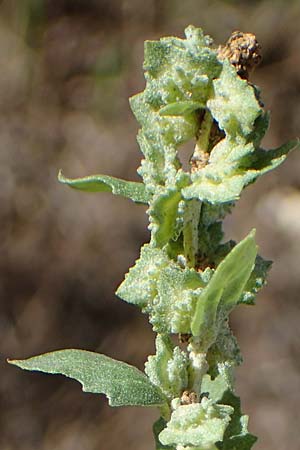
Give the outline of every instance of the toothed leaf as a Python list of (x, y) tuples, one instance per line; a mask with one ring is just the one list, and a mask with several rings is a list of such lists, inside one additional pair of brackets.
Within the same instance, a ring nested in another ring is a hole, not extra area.
[(153, 384), (159, 387), (162, 391), (170, 400), (180, 396), (183, 390), (187, 388), (188, 380), (188, 359), (186, 353), (180, 350), (179, 347), (175, 347), (168, 335), (158, 335), (156, 339), (156, 355), (147, 357), (149, 358), (145, 365), (145, 372)]
[(61, 374), (79, 381), (82, 385), (83, 391), (92, 393), (105, 394), (109, 401), (110, 406), (125, 406), (129, 405), (138, 406), (154, 406), (163, 405), (165, 401), (164, 397), (160, 390), (150, 382), (148, 378), (140, 371), (136, 368), (125, 363), (110, 358), (104, 355), (82, 350), (72, 349), (67, 349), (44, 354), (23, 360), (11, 360), (9, 362), (23, 369), (33, 371), (39, 371), (52, 374)]
[(141, 254), (135, 265), (129, 271), (124, 280), (119, 287), (116, 292), (118, 296), (127, 302), (143, 307), (153, 300), (157, 293), (157, 282), (161, 269), (169, 263), (169, 259), (165, 251), (147, 244), (141, 249)]
[(256, 437), (248, 432), (248, 416), (242, 414), (239, 398), (235, 396), (231, 390), (229, 385), (225, 378), (219, 374), (213, 381), (209, 375), (205, 375), (202, 381), (201, 390), (204, 394), (209, 392), (209, 398), (215, 402), (228, 405), (232, 407), (233, 411), (230, 422), (225, 431), (223, 441), (216, 443), (216, 447), (221, 450), (250, 450), (256, 441)]
[(271, 261), (264, 260), (263, 258), (258, 255), (256, 258), (255, 265), (253, 270), (240, 298), (238, 303), (247, 304), (254, 304), (256, 296), (259, 290), (266, 284), (266, 280), (267, 274), (270, 269), (272, 265)]
[(262, 112), (261, 108), (256, 97), (254, 89), (247, 81), (240, 78), (236, 73), (235, 69), (227, 59), (223, 63), (223, 68), (219, 77), (213, 81), (214, 91), (214, 95), (212, 99), (208, 100), (207, 104), (214, 118), (218, 123), (220, 128), (225, 131), (226, 135), (234, 137), (241, 136), (245, 137), (252, 132), (254, 123), (257, 118)]
[(172, 414), (171, 419), (168, 423), (166, 428), (159, 434), (159, 439), (164, 445), (183, 446), (197, 446), (201, 448), (210, 450), (215, 448), (215, 443), (223, 439), (226, 428), (230, 421), (230, 416), (233, 412), (232, 406), (214, 404), (210, 399), (203, 398), (201, 403), (196, 403), (188, 405), (179, 406)]
[(157, 294), (153, 301), (149, 303), (145, 311), (150, 314), (150, 321), (155, 331), (162, 333), (191, 333), (191, 323), (197, 302), (205, 285), (202, 275), (193, 269), (183, 269), (176, 263), (171, 261), (168, 265), (162, 268), (157, 282)]

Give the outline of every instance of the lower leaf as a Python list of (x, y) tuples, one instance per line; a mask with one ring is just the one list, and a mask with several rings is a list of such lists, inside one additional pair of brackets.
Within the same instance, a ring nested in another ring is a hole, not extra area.
[(110, 406), (159, 406), (165, 404), (165, 398), (161, 391), (149, 381), (148, 377), (136, 368), (125, 363), (110, 358), (104, 355), (88, 351), (75, 349), (68, 349), (51, 352), (23, 360), (9, 360), (8, 362), (26, 370), (46, 372), (52, 374), (61, 374), (79, 381), (82, 385), (83, 391), (92, 393), (105, 394), (108, 398)]

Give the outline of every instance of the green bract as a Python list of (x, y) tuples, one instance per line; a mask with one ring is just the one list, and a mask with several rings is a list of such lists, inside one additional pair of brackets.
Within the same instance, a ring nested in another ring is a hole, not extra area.
[[(161, 415), (153, 428), (157, 450), (250, 450), (257, 439), (247, 431), (248, 417), (242, 414), (238, 397), (234, 393), (234, 367), (242, 362), (238, 344), (229, 327), (229, 314), (239, 304), (253, 304), (258, 290), (264, 286), (271, 263), (258, 256), (254, 230), (239, 243), (223, 240), (222, 220), (232, 209), (246, 186), (284, 161), (288, 152), (298, 145), (298, 141), (292, 141), (274, 150), (264, 150), (259, 146), (269, 126), (269, 114), (263, 110), (257, 87), (238, 75), (234, 63), (223, 56), (201, 29), (190, 26), (185, 31), (186, 39), (171, 37), (145, 43), (145, 90), (130, 99), (130, 105), (141, 127), (137, 138), (143, 157), (138, 173), (143, 178), (140, 183), (121, 180), (104, 174), (69, 180), (60, 173), (59, 180), (73, 188), (91, 192), (106, 191), (148, 205), (150, 241), (142, 247), (140, 256), (117, 290), (117, 295), (125, 301), (141, 308), (158, 334), (156, 338), (156, 354), (148, 357), (144, 374), (134, 367), (98, 354), (77, 350), (63, 350), (23, 360), (9, 361), (24, 369), (63, 374), (79, 381), (87, 392), (107, 394), (111, 406), (131, 405), (158, 406)], [(190, 170), (183, 170), (180, 159), (180, 146), (189, 141), (194, 141), (195, 149), (190, 161)]]
[(181, 405), (174, 411), (167, 426), (159, 435), (159, 440), (165, 445), (182, 446), (186, 446), (199, 449), (206, 449), (211, 450), (216, 449), (214, 444), (219, 441), (222, 441), (226, 428), (231, 420), (230, 417), (234, 410), (231, 406), (216, 404), (215, 402), (204, 397), (201, 403), (195, 403), (188, 405)]

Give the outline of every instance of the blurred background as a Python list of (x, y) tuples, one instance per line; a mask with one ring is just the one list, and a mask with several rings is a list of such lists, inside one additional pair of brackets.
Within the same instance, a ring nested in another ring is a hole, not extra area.
[[(118, 300), (113, 293), (138, 255), (140, 246), (149, 239), (145, 208), (109, 194), (86, 194), (70, 190), (57, 182), (57, 172), (61, 167), (66, 176), (74, 177), (102, 173), (138, 181), (136, 171), (141, 157), (136, 141), (137, 124), (129, 109), (128, 97), (143, 89), (143, 41), (167, 35), (183, 36), (183, 30), (190, 23), (201, 27), (219, 43), (224, 43), (234, 29), (255, 33), (263, 48), (264, 60), (251, 79), (261, 87), (266, 108), (272, 111), (271, 129), (264, 141), (266, 147), (274, 147), (300, 134), (300, 1), (131, 0), (1, 0), (0, 5), (0, 197), (1, 201), (0, 218), (0, 350), (1, 354), (0, 413), (0, 449), (5, 450), (114, 450), (121, 447), (125, 450), (153, 449), (151, 423), (157, 416), (156, 410), (131, 408), (109, 409), (104, 397), (82, 393), (78, 383), (64, 378), (24, 372), (5, 363), (5, 357), (21, 358), (55, 349), (76, 347), (102, 352), (142, 368), (147, 355), (153, 351), (153, 334), (145, 318), (133, 307)], [(226, 221), (226, 238), (242, 239), (255, 225), (261, 255), (275, 262), (269, 277), (269, 284), (259, 296), (256, 307), (242, 307), (232, 316), (232, 325), (240, 342), (245, 362), (237, 371), (237, 390), (241, 397), (244, 412), (250, 415), (250, 430), (260, 438), (255, 448), (259, 450), (300, 449), (298, 408), (300, 399), (300, 303), (300, 156), (296, 151), (283, 166), (246, 190), (238, 206)]]

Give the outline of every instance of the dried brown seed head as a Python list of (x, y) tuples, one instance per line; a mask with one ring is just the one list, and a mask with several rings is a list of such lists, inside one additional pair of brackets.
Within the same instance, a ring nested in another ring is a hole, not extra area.
[(220, 46), (218, 50), (218, 54), (221, 59), (227, 58), (230, 62), (236, 69), (239, 76), (244, 79), (249, 79), (249, 75), (253, 70), (260, 62), (262, 58), (261, 53), (261, 47), (257, 40), (255, 35), (251, 33), (245, 33), (238, 31), (234, 31), (225, 45), (226, 46)]

